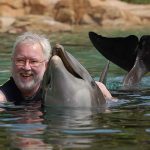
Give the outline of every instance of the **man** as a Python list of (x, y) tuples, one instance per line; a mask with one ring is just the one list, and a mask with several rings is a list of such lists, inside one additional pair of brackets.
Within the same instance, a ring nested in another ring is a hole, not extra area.
[[(35, 34), (30, 32), (26, 32), (17, 38), (13, 48), (11, 60), (12, 61), (11, 70), (12, 75), (9, 80), (0, 87), (0, 102), (5, 102), (10, 101), (15, 103), (16, 104), (20, 104), (21, 102), (30, 101), (28, 102), (34, 101), (41, 100), (42, 96), (42, 90), (40, 89), (40, 85), (43, 78), (44, 73), (47, 67), (47, 64), (51, 54), (51, 47), (48, 39), (45, 37), (41, 35)], [(109, 99), (111, 98), (111, 94), (110, 93), (102, 83), (98, 82), (96, 82), (101, 89), (105, 97)]]
[(9, 101), (15, 102), (17, 104), (21, 102), (22, 101), (29, 100), (31, 101), (36, 100), (40, 100), (41, 96), (41, 93), (40, 84), (43, 78), (44, 73), (46, 69), (48, 60), (49, 60), (51, 53), (51, 47), (49, 41), (46, 37), (29, 32), (26, 32), (17, 38), (13, 48), (11, 60), (12, 61), (11, 70), (12, 76), (9, 81), (8, 81), (3, 85), (0, 88), (0, 102), (4, 102)]

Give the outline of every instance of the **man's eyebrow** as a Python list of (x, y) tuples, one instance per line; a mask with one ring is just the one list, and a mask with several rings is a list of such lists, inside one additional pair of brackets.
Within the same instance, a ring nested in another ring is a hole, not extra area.
[(30, 58), (30, 57), (21, 56), (17, 56), (14, 58), (19, 58), (32, 60), (37, 60), (41, 58), (34, 57)]

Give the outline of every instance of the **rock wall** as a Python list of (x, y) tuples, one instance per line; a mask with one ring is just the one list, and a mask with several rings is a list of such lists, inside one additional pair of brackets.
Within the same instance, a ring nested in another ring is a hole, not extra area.
[(18, 33), (19, 32), (31, 30), (38, 31), (50, 32), (59, 31), (72, 31), (72, 25), (76, 24), (81, 25), (95, 25), (112, 27), (124, 26), (124, 27), (136, 25), (142, 26), (143, 25), (150, 25), (150, 5), (133, 5), (117, 0), (14, 0), (0, 0), (0, 32)]

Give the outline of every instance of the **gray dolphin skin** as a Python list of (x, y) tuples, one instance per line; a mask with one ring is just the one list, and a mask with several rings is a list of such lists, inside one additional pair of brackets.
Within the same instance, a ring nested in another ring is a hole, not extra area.
[(56, 44), (52, 51), (52, 56), (49, 61), (47, 70), (46, 71), (44, 75), (44, 79), (42, 84), (44, 104), (46, 106), (56, 106), (75, 107), (100, 107), (105, 105), (106, 101), (100, 89), (95, 82), (86, 69), (68, 52), (64, 50), (64, 48), (62, 45)]
[(110, 61), (108, 60), (106, 65), (104, 67), (100, 75), (100, 76), (99, 82), (103, 82), (101, 83), (106, 84), (107, 76), (107, 75), (109, 68)]

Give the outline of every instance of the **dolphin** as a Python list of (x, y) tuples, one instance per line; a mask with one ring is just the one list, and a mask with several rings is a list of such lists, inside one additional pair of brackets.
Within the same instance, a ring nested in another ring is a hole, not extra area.
[(50, 59), (49, 60), (47, 69), (45, 72), (43, 81), (41, 87), (42, 85), (43, 93), (43, 101), (44, 105), (48, 106), (52, 106), (79, 107), (101, 107), (105, 105), (106, 101), (104, 96), (102, 92), (95, 82), (94, 80), (86, 69), (68, 52), (66, 51), (62, 45), (58, 44), (57, 44), (53, 47), (52, 51), (52, 55)]
[(136, 86), (141, 80), (141, 79), (144, 75), (150, 71), (150, 35), (143, 35), (140, 39), (138, 45), (137, 50), (136, 48), (137, 54), (136, 59), (134, 64), (132, 68), (125, 77), (123, 82), (123, 86), (126, 87)]
[(134, 35), (130, 35), (125, 37), (105, 37), (94, 32), (89, 32), (89, 37), (92, 43), (97, 50), (106, 58), (112, 62), (128, 72), (123, 81), (123, 86), (128, 88), (131, 87), (131, 88), (136, 87), (141, 80), (141, 79), (146, 73), (150, 71), (150, 35), (143, 35), (139, 40), (138, 37)]

